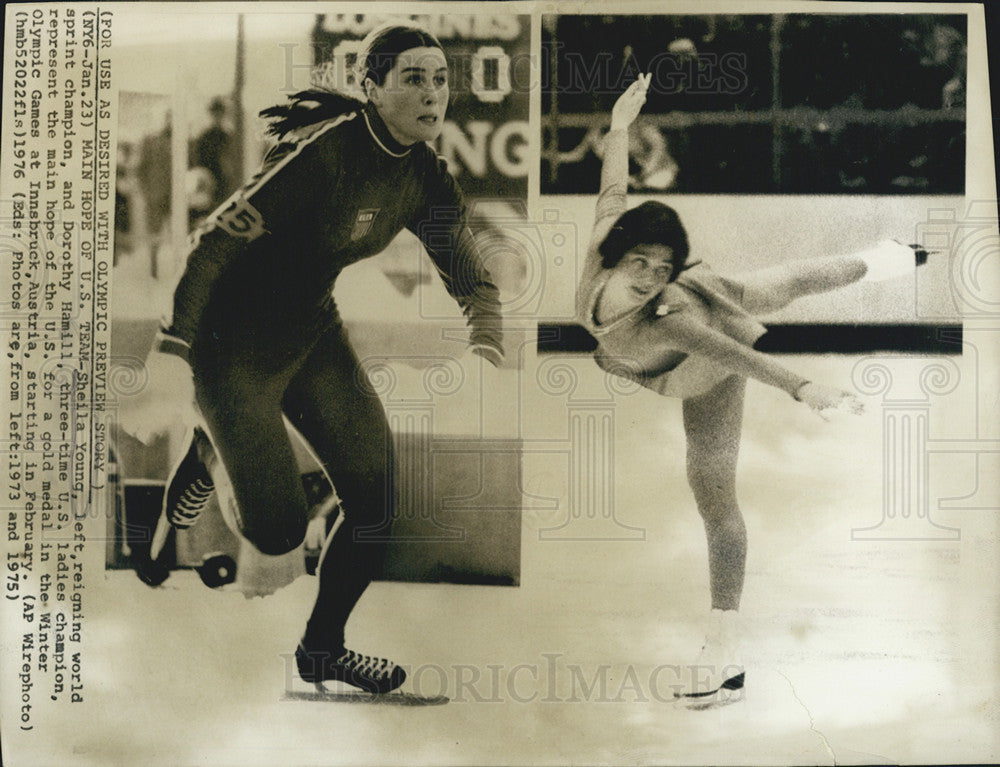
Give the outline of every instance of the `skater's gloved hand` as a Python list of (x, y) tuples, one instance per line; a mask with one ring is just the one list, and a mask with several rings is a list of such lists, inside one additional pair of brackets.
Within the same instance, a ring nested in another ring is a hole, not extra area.
[(627, 129), (637, 117), (646, 99), (646, 94), (651, 78), (651, 73), (644, 75), (640, 74), (638, 79), (629, 86), (617, 100), (612, 110), (611, 125), (611, 130)]
[(861, 415), (864, 411), (864, 405), (857, 397), (849, 392), (832, 387), (821, 383), (807, 382), (798, 389), (795, 395), (795, 399), (806, 404), (823, 418), (828, 420), (824, 414), (825, 410), (840, 410), (855, 415)]
[(148, 445), (157, 437), (172, 428), (193, 426), (200, 420), (196, 404), (192, 370), (185, 360), (173, 354), (153, 351), (148, 356), (146, 362), (147, 383), (137, 396), (123, 398), (120, 414), (120, 424), (126, 432)]

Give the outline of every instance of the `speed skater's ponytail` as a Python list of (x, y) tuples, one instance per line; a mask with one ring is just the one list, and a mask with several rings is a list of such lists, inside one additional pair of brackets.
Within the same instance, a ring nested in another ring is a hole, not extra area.
[(265, 132), (272, 136), (280, 137), (297, 129), (362, 109), (364, 105), (359, 99), (338, 92), (317, 88), (312, 88), (290, 95), (288, 103), (273, 106), (260, 111), (260, 116), (271, 121)]

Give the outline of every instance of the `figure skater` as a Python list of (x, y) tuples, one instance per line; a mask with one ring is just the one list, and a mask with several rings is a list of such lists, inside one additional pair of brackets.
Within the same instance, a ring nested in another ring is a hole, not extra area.
[(674, 691), (678, 698), (700, 698), (743, 687), (746, 672), (738, 659), (738, 610), (743, 589), (747, 538), (735, 488), (746, 379), (752, 378), (778, 388), (818, 412), (838, 407), (859, 415), (864, 407), (855, 396), (825, 383), (804, 378), (752, 347), (766, 330), (754, 315), (774, 312), (799, 297), (832, 290), (866, 279), (882, 279), (911, 270), (926, 259), (926, 251), (889, 240), (860, 254), (789, 262), (735, 280), (716, 275), (705, 262), (690, 260), (687, 235), (675, 210), (659, 202), (646, 202), (633, 209), (627, 209), (628, 157), (627, 129), (641, 111), (649, 83), (649, 74), (640, 76), (616, 101), (607, 135), (595, 221), (578, 296), (579, 320), (600, 343), (594, 357), (602, 368), (667, 396), (682, 398), (687, 448), (687, 476), (707, 533), (712, 625), (699, 661), (681, 674)]

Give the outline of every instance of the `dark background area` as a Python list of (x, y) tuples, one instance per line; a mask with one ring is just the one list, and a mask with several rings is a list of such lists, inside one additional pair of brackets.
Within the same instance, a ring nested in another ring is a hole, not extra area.
[[(644, 112), (644, 137), (633, 136), (633, 189), (679, 193), (959, 194), (964, 193), (966, 18), (956, 14), (907, 14), (849, 15), (811, 13), (782, 15), (548, 16), (543, 25), (543, 124), (542, 191), (546, 193), (595, 193), (600, 165), (598, 140), (617, 95), (642, 71), (653, 71), (653, 81)], [(670, 174), (668, 185), (646, 184), (640, 165), (661, 140)], [(670, 48), (674, 42), (689, 54)]]

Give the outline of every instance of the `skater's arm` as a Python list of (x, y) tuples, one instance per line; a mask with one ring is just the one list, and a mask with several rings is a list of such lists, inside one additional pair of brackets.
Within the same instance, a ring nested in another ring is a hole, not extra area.
[(238, 238), (232, 236), (213, 224), (195, 235), (195, 243), (189, 253), (185, 269), (174, 291), (173, 310), (170, 320), (165, 322), (156, 340), (155, 350), (187, 359), (202, 315), (216, 286), (229, 265), (245, 251), (245, 244)]
[(597, 247), (607, 234), (614, 221), (627, 210), (628, 156), (628, 140), (626, 127), (610, 130), (604, 137), (604, 155), (602, 165), (600, 190), (595, 209), (595, 224), (591, 240), (591, 254), (596, 255)]
[(499, 368), (504, 358), (501, 307), (499, 293), (467, 222), (466, 209), (460, 188), (446, 168), (444, 160), (437, 158), (427, 191), (427, 202), (408, 227), (421, 239), (449, 294), (456, 300), (466, 317), (470, 330), (469, 348)]
[(307, 142), (295, 143), (290, 142), (276, 146), (269, 154), (261, 171), (222, 205), (194, 232), (184, 271), (174, 291), (172, 317), (164, 326), (155, 349), (185, 358), (213, 293), (233, 264), (259, 247), (266, 247), (274, 232), (287, 233), (292, 230), (297, 234), (314, 226), (320, 212), (308, 208), (319, 198), (318, 191), (321, 178), (328, 184), (335, 184), (335, 175), (326, 172), (324, 159), (315, 144)]
[(639, 79), (635, 82), (618, 98), (612, 112), (611, 127), (603, 139), (604, 143), (600, 188), (595, 211), (595, 221), (586, 252), (585, 261), (577, 294), (577, 312), (579, 321), (586, 323), (586, 316), (590, 310), (587, 303), (603, 270), (598, 249), (616, 220), (627, 210), (628, 164), (628, 128), (637, 116), (644, 102), (650, 75), (640, 75)]
[(682, 352), (707, 358), (741, 376), (754, 379), (787, 392), (792, 397), (798, 399), (799, 390), (810, 381), (780, 364), (768, 355), (755, 350), (704, 324), (684, 312), (675, 312), (656, 320), (656, 331), (662, 337), (665, 352)]
[(595, 212), (595, 226), (588, 251), (591, 256), (595, 255), (596, 247), (605, 237), (612, 222), (627, 210), (628, 167), (628, 128), (635, 120), (645, 101), (650, 75), (640, 75), (639, 79), (632, 84), (617, 100), (612, 111), (610, 130), (604, 137), (604, 153), (602, 163), (600, 189)]
[(586, 326), (592, 308), (589, 304), (595, 291), (597, 282), (605, 271), (602, 265), (599, 247), (615, 222), (627, 208), (627, 132), (623, 128), (609, 132), (604, 138), (605, 146), (603, 161), (601, 190), (596, 204), (595, 221), (588, 246), (577, 292), (577, 320)]

